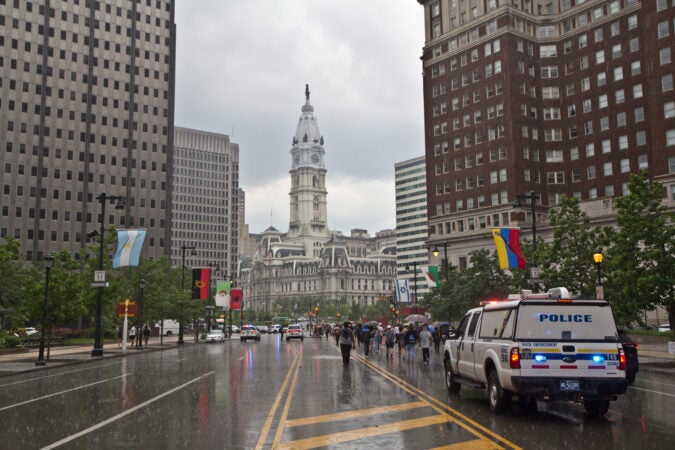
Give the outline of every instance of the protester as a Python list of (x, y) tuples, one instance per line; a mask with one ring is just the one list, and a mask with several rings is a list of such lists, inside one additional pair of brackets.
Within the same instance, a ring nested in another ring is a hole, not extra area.
[(405, 343), (407, 352), (407, 358), (411, 363), (414, 359), (415, 348), (417, 341), (417, 333), (412, 324), (410, 324), (407, 330), (404, 335), (405, 339)]
[(361, 330), (361, 339), (363, 346), (364, 355), (369, 356), (371, 342), (370, 341), (372, 335), (372, 331), (368, 323), (362, 325)]
[(374, 329), (373, 335), (374, 347), (374, 351), (378, 354), (380, 353), (379, 352), (382, 340), (383, 334), (382, 326), (378, 324), (378, 327)]
[(387, 329), (384, 334), (386, 349), (386, 359), (392, 358), (393, 360), (394, 347), (396, 340), (396, 335), (391, 325), (387, 325)]
[(436, 355), (437, 354), (439, 354), (440, 348), (440, 344), (442, 339), (441, 336), (441, 331), (439, 326), (436, 326), (432, 334), (433, 342)]
[(432, 340), (432, 336), (428, 329), (427, 325), (422, 325), (421, 329), (419, 333), (419, 344), (422, 350), (423, 363), (428, 363), (430, 355), (429, 356)]
[(339, 336), (339, 343), (343, 361), (343, 365), (348, 365), (350, 361), (350, 354), (353, 347), (355, 343), (354, 334), (350, 322), (344, 322), (342, 330)]
[(144, 345), (147, 346), (151, 335), (151, 331), (147, 324), (144, 326), (143, 333)]

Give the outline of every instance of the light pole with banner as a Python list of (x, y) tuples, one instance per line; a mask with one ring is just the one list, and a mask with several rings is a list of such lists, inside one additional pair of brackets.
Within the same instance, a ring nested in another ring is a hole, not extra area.
[[(98, 234), (99, 242), (99, 259), (98, 270), (95, 274), (95, 278), (92, 287), (98, 287), (97, 307), (95, 321), (95, 326), (94, 347), (91, 354), (92, 357), (103, 356), (103, 329), (102, 325), (103, 305), (103, 290), (106, 285), (106, 274), (103, 267), (104, 239), (105, 229), (105, 209), (106, 201), (110, 201), (111, 203), (115, 203), (115, 209), (125, 209), (125, 197), (119, 196), (111, 196), (101, 192), (96, 198), (101, 205), (100, 224), (100, 230)], [(92, 237), (96, 235), (96, 231), (88, 235)]]
[[(186, 250), (191, 250), (191, 255), (196, 255), (196, 247), (183, 245), (180, 248), (182, 253), (181, 266), (181, 291), (184, 290), (185, 272), (185, 256)], [(184, 345), (184, 323), (183, 316), (182, 299), (181, 301), (180, 315), (179, 328), (179, 335), (177, 345)]]
[(48, 303), (48, 298), (50, 274), (54, 259), (52, 255), (44, 255), (45, 279), (45, 289), (43, 305), (41, 334), (40, 338), (38, 359), (35, 364), (39, 366), (45, 365), (44, 352), (46, 327)]

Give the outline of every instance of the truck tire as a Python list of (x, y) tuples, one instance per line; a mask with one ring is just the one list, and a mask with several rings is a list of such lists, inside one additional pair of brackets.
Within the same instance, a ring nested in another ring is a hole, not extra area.
[(168, 337), (172, 336), (172, 332), (170, 331), (168, 331), (164, 334)]
[(456, 378), (453, 371), (452, 372), (451, 363), (449, 359), (444, 361), (445, 382), (448, 393), (453, 394), (458, 394), (461, 388), (461, 384), (457, 383)]
[(584, 400), (584, 407), (588, 415), (593, 418), (597, 418), (602, 416), (608, 412), (610, 402), (607, 400)]
[(496, 370), (492, 370), (488, 376), (488, 397), (490, 408), (494, 414), (501, 414), (510, 404), (512, 396), (511, 392), (505, 390), (501, 387)]

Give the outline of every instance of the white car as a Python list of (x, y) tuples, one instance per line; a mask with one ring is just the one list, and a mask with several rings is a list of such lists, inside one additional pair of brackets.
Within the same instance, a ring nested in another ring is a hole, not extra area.
[(668, 332), (670, 331), (670, 327), (669, 323), (667, 323), (659, 325), (658, 330), (660, 332)]
[(290, 340), (291, 339), (299, 339), (304, 342), (304, 333), (303, 329), (301, 325), (290, 325), (286, 328), (285, 333), (286, 338), (285, 336), (286, 341)]
[(26, 336), (30, 336), (36, 334), (40, 333), (39, 332), (35, 327), (28, 327), (24, 329)]
[(212, 342), (221, 342), (221, 343), (225, 341), (225, 337), (223, 332), (221, 331), (223, 330), (215, 329), (211, 329), (213, 330), (209, 331), (205, 338), (205, 342), (207, 343)]

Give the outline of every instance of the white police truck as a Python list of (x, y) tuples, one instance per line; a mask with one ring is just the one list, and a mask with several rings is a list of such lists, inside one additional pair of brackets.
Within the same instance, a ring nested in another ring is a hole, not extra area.
[(561, 400), (581, 402), (590, 416), (606, 414), (610, 402), (626, 391), (625, 358), (609, 303), (603, 300), (590, 300), (572, 299), (566, 288), (554, 288), (543, 294), (534, 294), (527, 290), (503, 300), (487, 302), (480, 307), (469, 310), (460, 323), (455, 337), (446, 341), (444, 348), (444, 367), (446, 387), (450, 393), (458, 394), (462, 385), (478, 388), (487, 389), (490, 408), (495, 413), (503, 412), (510, 404), (515, 394), (523, 407), (536, 407), (536, 400), (545, 401)]

